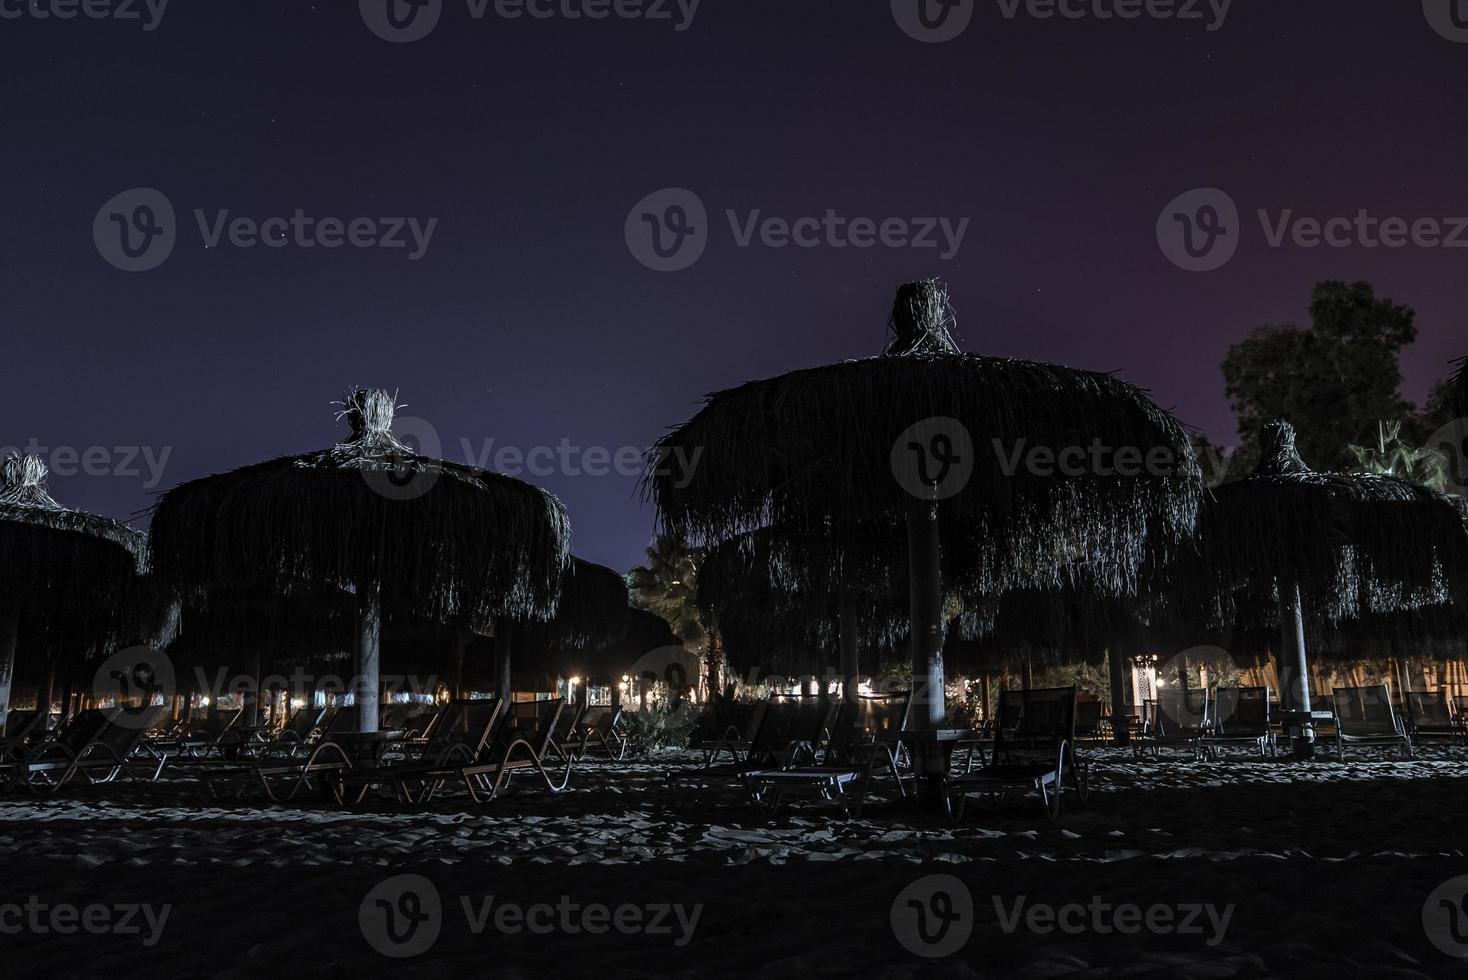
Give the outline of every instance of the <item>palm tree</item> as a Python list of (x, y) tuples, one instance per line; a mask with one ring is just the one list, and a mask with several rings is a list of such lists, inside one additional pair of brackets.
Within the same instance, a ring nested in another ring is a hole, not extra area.
[(663, 618), (687, 648), (703, 656), (710, 696), (718, 691), (722, 662), (722, 648), (714, 631), (706, 627), (696, 604), (698, 571), (704, 556), (704, 549), (691, 546), (681, 534), (659, 533), (645, 551), (646, 563), (633, 568), (626, 577), (632, 605)]
[(1430, 448), (1420, 448), (1413, 446), (1401, 438), (1401, 422), (1378, 422), (1376, 443), (1368, 446), (1351, 445), (1347, 448), (1356, 460), (1356, 472), (1367, 474), (1393, 477), (1435, 490), (1445, 490), (1448, 482), (1447, 462), (1440, 452)]

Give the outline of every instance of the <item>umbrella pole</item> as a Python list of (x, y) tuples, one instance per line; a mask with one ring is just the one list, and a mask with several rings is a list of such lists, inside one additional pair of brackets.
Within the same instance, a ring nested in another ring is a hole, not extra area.
[(1114, 641), (1108, 653), (1108, 661), (1112, 712), (1113, 744), (1119, 746), (1127, 746), (1130, 741), (1130, 733), (1126, 715), (1125, 678), (1125, 665), (1120, 643)]
[[(1281, 586), (1280, 619), (1281, 635), (1278, 670), (1282, 701), (1286, 710), (1310, 711), (1309, 675), (1304, 630), (1302, 602), (1298, 585)], [(1302, 759), (1313, 757), (1314, 747), (1314, 729), (1307, 719), (1293, 728), (1292, 741), (1295, 757)]]
[(511, 669), (512, 665), (512, 641), (509, 623), (502, 620), (497, 626), (495, 636), (495, 650), (496, 662), (495, 675), (496, 697), (506, 704), (512, 703)]
[[(945, 723), (943, 644), (943, 610), (939, 528), (936, 505), (924, 501), (908, 512), (912, 678), (912, 719), (914, 728), (934, 730), (941, 729)], [(937, 783), (945, 775), (947, 764), (943, 746), (935, 740), (919, 740), (912, 744), (912, 762), (914, 773), (918, 775), (918, 790), (925, 800), (938, 797)]]
[(380, 681), (381, 602), (380, 587), (374, 583), (362, 596), (358, 614), (357, 675), (355, 695), (358, 718), (358, 732), (378, 732), (380, 725)]
[(38, 694), (37, 710), (42, 713), (42, 726), (44, 731), (48, 726), (50, 711), (55, 692), (56, 663), (54, 658), (49, 658), (44, 679)]
[(9, 613), (0, 618), (0, 735), (4, 732), (9, 707), (18, 639), (19, 618), (17, 614)]
[(840, 664), (843, 699), (847, 706), (848, 726), (854, 731), (862, 727), (861, 711), (857, 710), (859, 703), (860, 668), (859, 663), (859, 594), (853, 589), (842, 589), (838, 601), (838, 612)]

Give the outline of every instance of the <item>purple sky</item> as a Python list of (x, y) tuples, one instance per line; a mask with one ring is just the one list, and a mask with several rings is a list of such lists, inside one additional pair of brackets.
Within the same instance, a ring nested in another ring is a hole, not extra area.
[[(1418, 400), (1468, 346), (1462, 321), (1468, 250), (1267, 247), (1255, 211), (1418, 218), (1466, 215), (1468, 47), (1436, 34), (1416, 0), (1238, 0), (1217, 32), (1199, 22), (1006, 19), (998, 2), (979, 3), (967, 31), (945, 44), (921, 44), (899, 29), (887, 0), (704, 0), (687, 31), (668, 21), (471, 18), (465, 0), (448, 0), (435, 32), (417, 43), (390, 44), (373, 35), (350, 0), (173, 0), (155, 31), (126, 21), (0, 19), (0, 78), (5, 96), (0, 315), (9, 359), (0, 382), (0, 446), (141, 447), (168, 456), (160, 487), (281, 453), (321, 448), (340, 434), (329, 403), (356, 383), (399, 389), (408, 414), (432, 421), (446, 455), (462, 459), (462, 447), (642, 447), (693, 412), (702, 393), (787, 370), (877, 352), (895, 284), (937, 274), (949, 280), (967, 349), (1118, 371), (1220, 442), (1234, 434), (1217, 367), (1229, 345), (1263, 322), (1301, 321), (1315, 280), (1364, 278), (1418, 311), (1422, 338), (1404, 357), (1408, 397)], [(427, 253), (411, 262), (405, 249), (205, 248), (192, 211), (264, 218), (302, 210), (311, 217), (439, 219)], [(770, 216), (970, 219), (959, 255), (945, 262), (934, 248), (738, 248), (724, 211)], [(653, 526), (630, 477), (534, 476), (568, 503), (578, 554), (623, 570), (637, 560)], [(1224, 188), (1245, 215), (1238, 255), (1218, 272), (1185, 273), (1162, 255), (1155, 228), (1164, 204), (1190, 189)], [(650, 272), (629, 251), (623, 228), (634, 203), (666, 186), (695, 190), (711, 214), (708, 251), (685, 272)], [(135, 186), (160, 189), (178, 211), (177, 247), (158, 269), (130, 274), (109, 266), (93, 242), (93, 219), (108, 199)], [(55, 478), (63, 502), (124, 518), (149, 506), (147, 465), (123, 452), (93, 466), (122, 474)]]

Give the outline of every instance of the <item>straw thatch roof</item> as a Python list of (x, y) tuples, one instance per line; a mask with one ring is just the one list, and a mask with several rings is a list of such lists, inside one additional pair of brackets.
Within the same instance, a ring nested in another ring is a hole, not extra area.
[(1320, 473), (1310, 470), (1295, 451), (1293, 428), (1282, 422), (1266, 427), (1260, 438), (1262, 457), (1257, 471), (1250, 477), (1215, 488), (1199, 519), (1199, 540), (1202, 553), (1194, 569), (1202, 569), (1205, 587), (1223, 598), (1219, 605), (1252, 606), (1265, 611), (1277, 600), (1276, 582), (1299, 584), (1307, 610), (1332, 622), (1372, 614), (1390, 614), (1448, 602), (1451, 584), (1468, 576), (1468, 536), (1459, 505), (1447, 495), (1390, 477), (1361, 474)]
[(622, 575), (607, 567), (574, 557), (562, 581), (558, 607), (554, 616), (544, 624), (527, 624), (529, 639), (542, 641), (548, 647), (559, 650), (603, 646), (621, 638), (627, 631), (630, 611), (628, 586)]
[[(907, 515), (916, 498), (894, 474), (893, 446), (907, 429), (936, 418), (956, 420), (973, 445), (972, 472), (962, 491), (935, 503), (946, 547), (967, 536), (991, 557), (981, 572), (981, 591), (995, 594), (1019, 586), (1056, 584), (1078, 569), (1105, 591), (1129, 592), (1148, 558), (1168, 553), (1193, 527), (1201, 494), (1200, 472), (1183, 427), (1137, 388), (1105, 373), (960, 353), (949, 338), (947, 296), (935, 283), (916, 283), (899, 290), (891, 322), (894, 341), (881, 356), (794, 372), (714, 394), (692, 419), (657, 442), (647, 487), (665, 527), (700, 541), (722, 540), (768, 524), (873, 528), (880, 537)], [(1164, 475), (1121, 477), (1107, 468), (1117, 449), (1163, 460)], [(1102, 467), (1081, 464), (1065, 475), (1013, 460), (1033, 450), (1091, 461), (1101, 446)]]
[(1459, 368), (1449, 384), (1447, 402), (1447, 406), (1454, 418), (1461, 419), (1468, 418), (1468, 356), (1455, 362)]
[(350, 393), (342, 413), (352, 430), (345, 442), (322, 451), (276, 459), (186, 483), (165, 494), (154, 509), (152, 528), (155, 561), (161, 575), (180, 592), (201, 587), (256, 589), (288, 595), (332, 585), (349, 591), (379, 588), (389, 612), (434, 621), (484, 625), (497, 617), (546, 618), (552, 614), (569, 555), (569, 522), (561, 503), (545, 490), (474, 467), (428, 458), (411, 451), (391, 434), (394, 400), (380, 389)]
[(117, 615), (134, 599), (138, 576), (148, 568), (147, 536), (127, 525), (111, 519), (64, 507), (51, 497), (47, 488), (48, 468), (39, 456), (9, 456), (0, 465), (0, 596), (6, 609), (21, 615), (23, 629), (46, 630), (53, 624), (69, 630), (63, 619), (88, 624), (87, 635), (110, 634), (125, 627)]
[(167, 649), (179, 667), (216, 667), (226, 665), (239, 670), (250, 669), (257, 654), (265, 665), (302, 665), (353, 650), (355, 609), (348, 594), (327, 590), (282, 596), (262, 591), (218, 588), (193, 595), (182, 606), (178, 635)]

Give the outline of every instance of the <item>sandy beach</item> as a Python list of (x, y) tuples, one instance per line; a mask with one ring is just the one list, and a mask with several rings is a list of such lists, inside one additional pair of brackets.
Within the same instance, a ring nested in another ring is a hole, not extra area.
[[(526, 779), (482, 809), (454, 798), (412, 810), (385, 802), (351, 811), (312, 803), (289, 806), (209, 805), (187, 776), (172, 775), (152, 786), (105, 785), (54, 798), (0, 800), (0, 864), (5, 903), (46, 908), (0, 916), (0, 926), (25, 916), (44, 928), (0, 935), (8, 951), (7, 976), (705, 976), (719, 974), (909, 977), (1462, 976), (1463, 960), (1453, 960), (1428, 939), (1422, 907), (1438, 886), (1468, 871), (1462, 828), (1468, 806), (1468, 755), (1430, 748), (1412, 762), (1139, 762), (1111, 749), (1091, 751), (1095, 790), (1086, 809), (1069, 807), (1056, 825), (1045, 822), (1033, 797), (970, 807), (961, 825), (898, 806), (871, 806), (858, 821), (826, 808), (787, 807), (770, 819), (740, 797), (697, 792), (666, 779), (667, 772), (699, 764), (694, 753), (664, 753), (638, 762), (583, 761), (569, 790), (552, 796)], [(967, 889), (943, 942), (958, 946), (940, 959), (910, 929), (894, 924), (893, 904), (911, 897), (927, 902), (951, 875)], [(50, 907), (103, 905), (119, 926), (132, 905), (128, 930), (60, 935)], [(408, 947), (394, 946), (372, 917), (387, 907), (422, 920)], [(411, 958), (383, 954), (427, 946)], [(1135, 906), (1139, 925), (1116, 910)]]

